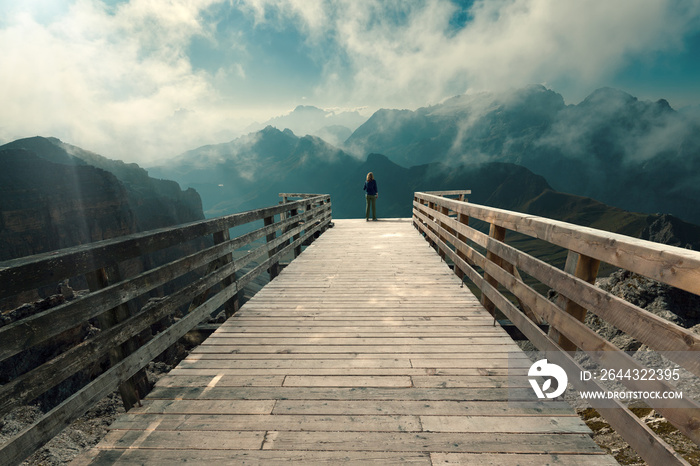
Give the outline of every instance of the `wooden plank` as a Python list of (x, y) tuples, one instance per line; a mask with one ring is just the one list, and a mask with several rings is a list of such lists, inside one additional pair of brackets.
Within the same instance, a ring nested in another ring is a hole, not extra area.
[[(193, 311), (171, 326), (168, 332), (163, 332), (155, 337), (138, 350), (113, 366), (34, 423), (23, 430), (0, 447), (0, 458), (3, 464), (15, 464), (59, 432), (69, 423), (86, 411), (89, 407), (112, 391), (116, 385), (127, 379), (143, 367), (147, 361), (151, 361), (191, 329), (207, 315), (230, 299), (239, 290), (234, 284), (218, 293)], [(242, 284), (249, 280), (277, 259), (276, 255), (264, 261), (240, 279), (237, 283)], [(309, 232), (321, 228), (321, 223)], [(296, 246), (293, 242), (288, 248)], [(280, 256), (284, 251), (277, 252)]]
[[(244, 350), (250, 347), (250, 351), (239, 351), (237, 348), (231, 351), (217, 351), (218, 346), (214, 346), (206, 351), (191, 354), (185, 359), (191, 363), (207, 360), (241, 360), (304, 359), (324, 360), (347, 359), (385, 359), (400, 356), (404, 359), (469, 359), (471, 365), (481, 359), (488, 359), (499, 360), (499, 365), (510, 358), (514, 363), (510, 367), (524, 367), (528, 359), (522, 355), (515, 354), (516, 349), (511, 347), (508, 351), (487, 352), (479, 351), (480, 345), (456, 346), (449, 346), (445, 348), (427, 345), (421, 346), (349, 346), (345, 347), (321, 346), (300, 346), (286, 345), (273, 352), (268, 352), (269, 347), (263, 346), (248, 345), (240, 348)], [(398, 348), (393, 353), (390, 348)]]
[[(316, 416), (296, 415), (234, 414), (184, 415), (170, 414), (166, 416), (159, 416), (156, 429), (188, 431), (192, 430), (225, 431), (263, 431), (274, 430), (297, 431), (333, 431), (354, 432), (393, 431), (418, 432), (422, 431), (421, 422), (418, 416), (383, 416), (379, 415), (355, 416)], [(150, 428), (156, 415), (126, 414), (110, 425), (110, 430), (144, 430)]]
[(444, 367), (453, 368), (484, 368), (488, 369), (503, 368), (522, 368), (527, 369), (532, 365), (532, 361), (528, 359), (513, 360), (513, 358), (496, 359), (492, 358), (488, 360), (478, 359), (474, 359), (456, 358), (452, 359), (448, 358), (436, 358), (420, 358), (410, 359), (414, 368), (440, 368)]
[[(598, 271), (600, 265), (600, 261), (584, 255), (577, 254), (576, 266), (573, 275), (577, 278), (590, 284), (594, 284)], [(584, 322), (587, 312), (586, 308), (571, 300), (564, 298), (567, 301), (559, 305), (569, 314), (573, 316), (581, 322)], [(562, 335), (558, 335), (558, 343), (561, 348), (566, 351), (576, 351), (577, 347), (573, 342)]]
[(183, 360), (179, 366), (185, 370), (189, 367), (201, 369), (321, 369), (373, 368), (377, 369), (400, 368), (412, 368), (410, 360), (406, 358), (396, 359), (353, 359), (349, 360), (343, 359), (319, 359), (285, 360), (281, 359), (269, 360), (204, 360), (194, 361), (190, 359)]
[[(576, 317), (561, 310), (553, 303), (537, 293), (515, 278), (505, 276), (497, 269), (485, 263), (485, 267), (491, 271), (512, 292), (518, 296), (529, 305), (532, 310), (545, 319), (578, 347), (583, 349), (590, 355), (593, 360), (606, 367), (624, 370), (628, 369), (641, 371), (647, 368), (626, 353), (621, 351), (611, 343), (605, 340), (581, 322)], [(700, 405), (692, 400), (684, 398), (673, 403), (673, 408), (652, 398), (644, 401), (662, 414), (675, 426), (688, 437), (700, 444), (700, 426), (696, 423), (700, 415)], [(633, 390), (666, 392), (676, 390), (673, 385), (662, 380), (645, 381), (631, 380), (620, 381)]]
[(128, 449), (140, 448), (154, 450), (200, 449), (205, 450), (259, 450), (266, 436), (264, 431), (255, 432), (245, 431), (238, 432), (232, 431), (211, 431), (203, 430), (184, 432), (158, 430), (154, 428), (160, 421), (154, 421), (150, 429), (143, 431), (115, 430), (108, 433), (101, 443), (99, 448)]
[(151, 414), (155, 413), (162, 414), (226, 414), (230, 415), (239, 414), (255, 415), (270, 414), (275, 406), (275, 400), (188, 400), (184, 401), (176, 400), (151, 400), (149, 396), (149, 399), (145, 400), (142, 407), (136, 407), (129, 412), (135, 414)]
[(505, 259), (551, 288), (589, 310), (626, 333), (656, 350), (667, 352), (666, 356), (700, 377), (700, 359), (696, 353), (700, 352), (700, 336), (693, 333), (609, 293), (584, 280), (579, 279), (574, 275), (576, 267), (575, 261), (567, 261), (571, 270), (565, 270), (568, 275), (556, 268), (505, 244), (492, 241), (484, 234), (471, 228), (454, 227), (482, 246), (492, 250)]
[[(278, 311), (269, 309), (261, 310), (252, 310), (249, 308), (244, 312), (239, 312), (238, 317), (258, 318), (271, 320), (286, 317), (333, 317), (342, 316), (348, 312), (345, 310), (334, 311), (327, 308), (323, 310), (301, 310), (286, 308), (282, 308)], [(429, 319), (435, 317), (448, 317), (454, 320), (460, 320), (467, 321), (472, 325), (492, 325), (492, 320), (481, 314), (467, 314), (462, 306), (455, 306), (454, 309), (445, 309), (438, 312), (434, 309), (431, 309), (430, 316), (425, 318)], [(424, 310), (412, 309), (388, 310), (363, 310), (361, 309), (353, 314), (358, 318), (383, 317), (395, 317), (412, 316), (421, 317), (427, 314)]]
[[(563, 271), (567, 274), (571, 275), (575, 274), (579, 255), (573, 251), (569, 250), (567, 256)], [(550, 326), (548, 330), (548, 336), (553, 340), (559, 342), (563, 340), (570, 341), (562, 336), (554, 326)], [(561, 309), (566, 309), (567, 304), (571, 302), (566, 296), (560, 294), (556, 299), (556, 303)]]
[[(425, 307), (422, 303), (405, 300), (399, 300), (395, 301), (364, 303), (356, 300), (348, 299), (347, 301), (323, 304), (319, 302), (308, 301), (303, 303), (299, 302), (280, 301), (264, 303), (247, 301), (251, 304), (247, 309), (302, 311), (311, 312), (316, 312), (327, 309), (345, 311), (351, 307), (361, 312), (367, 312), (372, 310), (383, 311), (389, 311), (400, 309), (416, 312), (425, 312)], [(434, 302), (435, 307), (430, 309), (437, 311), (443, 309), (447, 310), (454, 309), (459, 309), (463, 311), (463, 317), (469, 317), (482, 316), (486, 315), (485, 310), (476, 303), (472, 301), (461, 301), (459, 302)]]
[(282, 386), (289, 387), (387, 387), (412, 387), (413, 385), (410, 376), (287, 376)]
[(46, 414), (34, 423), (23, 430), (0, 447), (0, 457), (4, 464), (15, 464), (59, 432), (72, 421), (84, 413), (88, 408), (114, 390), (116, 385), (127, 379), (143, 367), (145, 361), (152, 360), (175, 342), (206, 315), (223, 303), (233, 294), (223, 291), (212, 298), (194, 312), (190, 313), (171, 327), (171, 331), (162, 333), (155, 337), (138, 350), (117, 363), (108, 370)]
[[(302, 206), (305, 201), (297, 201), (288, 204), (239, 213), (214, 219), (197, 221), (192, 223), (124, 236), (51, 252), (0, 262), (0, 298), (11, 296), (18, 293), (96, 270), (96, 269), (114, 264), (114, 257), (119, 257), (124, 260), (162, 249), (225, 229), (241, 225)], [(315, 212), (330, 211), (325, 206)]]
[(359, 432), (348, 435), (343, 432), (313, 432), (277, 431), (268, 433), (262, 449), (287, 450), (291, 449), (314, 450), (342, 450), (419, 452), (428, 451), (455, 452), (501, 452), (526, 453), (547, 451), (553, 453), (561, 453), (565, 454), (574, 452), (597, 453), (599, 449), (586, 434), (565, 434), (474, 433), (470, 434), (458, 433), (437, 433), (423, 432), (419, 433), (381, 432)]
[[(502, 337), (506, 332), (499, 326), (494, 327), (492, 322), (490, 326), (476, 325), (472, 327), (465, 327), (459, 322), (423, 320), (409, 321), (398, 321), (382, 320), (380, 321), (365, 321), (363, 325), (356, 325), (347, 321), (312, 321), (300, 323), (296, 322), (247, 322), (239, 327), (228, 327), (224, 330), (218, 331), (211, 336), (212, 340), (217, 341), (222, 338), (233, 340), (243, 337), (251, 338), (256, 336), (272, 338), (279, 337), (293, 337), (298, 334), (304, 335), (327, 336), (335, 336), (342, 333), (349, 334), (349, 337), (360, 336), (368, 338), (384, 335), (397, 337), (436, 336), (444, 336), (461, 337), (467, 339), (471, 338)], [(392, 321), (393, 325), (381, 325), (386, 324)]]
[[(616, 431), (644, 458), (653, 463), (666, 464), (684, 464), (684, 460), (664, 441), (660, 438), (642, 421), (617, 401), (609, 403), (610, 407), (597, 408)], [(553, 362), (574, 373), (580, 372), (580, 366), (564, 352), (558, 351), (558, 347), (533, 323), (523, 317), (513, 305), (487, 284), (484, 284), (482, 291), (490, 294), (493, 299), (499, 301), (498, 307), (502, 310), (506, 310), (508, 316), (514, 323), (518, 322), (520, 328), (539, 348), (553, 352), (549, 354)], [(571, 381), (581, 390), (596, 391), (605, 390), (594, 381), (580, 381), (575, 378)]]
[(463, 197), (465, 195), (470, 194), (473, 192), (470, 190), (444, 190), (442, 191), (427, 191), (425, 192), (436, 196), (451, 196), (458, 195)]
[(262, 386), (282, 386), (286, 377), (282, 375), (276, 376), (227, 376), (218, 374), (213, 376), (181, 376), (173, 375), (162, 378), (156, 383), (156, 387), (192, 387), (216, 385), (224, 387), (239, 387)]
[[(525, 377), (511, 377), (511, 379), (505, 377), (478, 375), (479, 376), (465, 375), (458, 376), (452, 375), (412, 375), (411, 378), (414, 387), (451, 388), (460, 388), (483, 387), (495, 388), (508, 387), (530, 387)], [(522, 375), (526, 375), (524, 371)], [(511, 371), (511, 376), (514, 375)]]
[[(505, 239), (506, 229), (500, 226), (492, 223), (490, 226), (489, 237), (498, 242), (503, 242)], [(490, 250), (487, 250), (486, 258), (485, 260), (493, 263), (499, 267), (503, 267), (502, 259)], [(482, 294), (481, 299), (482, 304), (490, 314), (495, 316), (495, 307), (494, 303), (490, 301), (486, 295)], [(484, 271), (484, 280), (492, 286), (498, 288), (498, 281), (488, 273)]]
[[(383, 354), (409, 354), (413, 357), (425, 357), (429, 353), (459, 354), (459, 357), (472, 358), (505, 357), (511, 352), (520, 350), (516, 345), (482, 345), (473, 343), (466, 345), (422, 345), (418, 347), (411, 345), (365, 345), (361, 346), (303, 345), (229, 345), (208, 345), (190, 353), (190, 356), (203, 355), (200, 359), (229, 358), (234, 354), (238, 357), (253, 354), (271, 354), (277, 357), (282, 354), (293, 355), (309, 355), (320, 358), (326, 357), (331, 354), (344, 354), (348, 357), (379, 357)], [(381, 334), (377, 339), (381, 344)], [(361, 350), (364, 354), (357, 354)]]
[[(163, 379), (140, 408), (136, 408), (113, 424), (113, 432), (131, 434), (121, 446), (101, 446), (86, 457), (85, 462), (180, 462), (339, 464), (431, 464), (431, 454), (489, 452), (568, 455), (605, 457), (589, 436), (589, 431), (566, 402), (536, 400), (526, 377), (531, 362), (500, 327), (495, 327), (487, 313), (407, 221), (392, 222), (336, 221), (336, 226), (320, 237), (249, 302)], [(203, 450), (196, 456), (190, 440), (172, 447), (179, 434), (250, 435), (242, 437), (257, 441), (260, 431), (265, 435), (258, 451), (224, 445), (232, 450)], [(366, 276), (366, 253), (378, 265), (375, 293), (369, 292), (374, 282)], [(421, 281), (417, 271), (446, 279)], [(164, 443), (148, 450), (150, 440), (161, 435)]]
[(476, 465), (483, 466), (533, 466), (550, 465), (573, 466), (618, 466), (618, 462), (612, 457), (608, 455), (592, 454), (550, 454), (530, 453), (526, 454), (474, 453), (431, 453), (432, 466)]
[(423, 430), (431, 432), (494, 432), (517, 433), (570, 433), (593, 434), (580, 418), (568, 416), (555, 416), (541, 417), (525, 416), (521, 417), (507, 416), (421, 416), (420, 419)]
[[(468, 366), (484, 368), (491, 365), (486, 362), (482, 365), (478, 364), (478, 360), (490, 359), (497, 360), (497, 365), (512, 370), (516, 368), (529, 369), (532, 362), (524, 358), (520, 363), (507, 365), (508, 353), (489, 355), (479, 355), (474, 353), (446, 352), (418, 352), (421, 348), (413, 349), (414, 352), (395, 353), (387, 352), (378, 352), (374, 353), (362, 351), (364, 347), (357, 347), (349, 352), (327, 353), (320, 354), (308, 353), (295, 353), (287, 348), (275, 353), (200, 353), (190, 356), (188, 360), (193, 363), (197, 361), (208, 361), (208, 368), (216, 364), (211, 361), (228, 361), (232, 360), (241, 361), (306, 360), (336, 360), (342, 366), (343, 362), (356, 359), (374, 360), (385, 359), (395, 359), (399, 357), (408, 360), (423, 360), (440, 359), (444, 360), (469, 359)], [(450, 367), (451, 361), (445, 361), (441, 363), (446, 367)], [(196, 364), (186, 366), (190, 368), (199, 368)], [(412, 348), (406, 348), (408, 352)]]
[[(140, 399), (148, 393), (149, 387), (148, 381), (145, 371), (142, 369), (128, 379), (123, 381), (119, 385), (119, 390), (123, 405), (126, 411), (138, 403)], [(108, 353), (110, 365), (114, 365), (136, 350), (145, 342), (140, 333), (135, 332), (127, 335), (124, 341), (102, 349), (98, 355), (104, 352)], [(100, 314), (97, 318), (97, 323), (102, 333), (133, 316), (137, 313), (133, 303), (125, 302)], [(110, 282), (120, 282), (122, 279), (119, 267), (110, 267), (109, 273), (105, 267), (85, 276), (91, 291), (107, 288)], [(53, 386), (68, 377), (52, 377), (48, 378)], [(48, 380), (43, 377), (35, 380)], [(30, 384), (35, 387), (40, 384)], [(69, 373), (73, 375), (77, 371)], [(30, 395), (27, 399), (32, 399)]]
[(516, 403), (501, 401), (428, 401), (404, 400), (398, 401), (372, 400), (280, 400), (275, 405), (273, 414), (356, 415), (378, 414), (393, 415), (509, 415), (514, 416), (531, 415), (535, 416), (548, 415), (567, 415), (575, 416), (570, 406), (564, 402), (521, 401)]
[[(342, 318), (338, 317), (321, 318), (313, 317), (305, 319), (301, 317), (279, 318), (272, 322), (268, 320), (243, 318), (239, 322), (240, 327), (226, 327), (233, 332), (242, 327), (265, 327), (273, 325), (279, 327), (292, 326), (297, 327), (302, 325), (311, 327), (352, 327), (363, 328), (370, 327), (388, 331), (395, 327), (402, 328), (417, 328), (421, 326), (427, 331), (438, 330), (445, 330), (438, 327), (448, 326), (454, 329), (466, 331), (473, 333), (498, 332), (505, 333), (499, 326), (481, 324), (465, 328), (462, 319), (440, 319), (409, 317), (384, 317), (368, 318), (360, 321), (356, 320), (351, 320), (347, 317)], [(223, 331), (216, 334), (213, 338), (222, 337), (232, 337)], [(387, 329), (377, 326), (382, 322), (394, 324)]]
[[(558, 328), (564, 335), (573, 341), (599, 363), (609, 367), (643, 370), (644, 366), (606, 341), (575, 318), (560, 309), (554, 304), (502, 269), (486, 259), (471, 248), (467, 254), (508, 289), (521, 299), (536, 313)], [(690, 399), (678, 399), (672, 408), (653, 399), (646, 399), (647, 403), (654, 407), (682, 432), (697, 443), (700, 443), (700, 427), (696, 420), (700, 411), (700, 405)], [(518, 310), (489, 283), (483, 279), (476, 284), (494, 303), (499, 302), (498, 306), (518, 327), (535, 325), (528, 319), (524, 319)], [(656, 455), (671, 461), (676, 461), (677, 457), (666, 443), (644, 425), (638, 425), (647, 435), (653, 438), (651, 450), (644, 450), (645, 454)], [(643, 391), (647, 390), (663, 392), (676, 390), (673, 386), (661, 380), (648, 381), (622, 380), (623, 383), (634, 390)], [(536, 340), (539, 349), (550, 348), (561, 353), (562, 360), (568, 365), (575, 366), (579, 371), (572, 369), (572, 373), (580, 372), (581, 368), (546, 337), (542, 338), (539, 328), (525, 335), (532, 341)], [(445, 248), (451, 258), (457, 262), (462, 261), (452, 250), (441, 244), (439, 238), (433, 238), (439, 246)], [(635, 443), (641, 448), (638, 438), (633, 438), (630, 432), (626, 432), (630, 444)], [(591, 381), (589, 390), (600, 391), (606, 388), (599, 387), (595, 381)], [(574, 379), (571, 383), (582, 385), (586, 383)], [(629, 418), (635, 416), (628, 412), (624, 415)], [(631, 423), (629, 429), (634, 429), (638, 426)]]
[(97, 464), (148, 464), (169, 465), (181, 462), (185, 463), (229, 466), (235, 464), (267, 464), (274, 465), (282, 463), (299, 464), (317, 466), (337, 465), (350, 466), (364, 466), (368, 464), (380, 464), (390, 466), (431, 466), (431, 461), (428, 453), (416, 452), (388, 452), (346, 451), (298, 451), (290, 450), (286, 451), (266, 450), (255, 451), (217, 450), (160, 450), (155, 454), (147, 450), (132, 449), (128, 450), (99, 450), (95, 449), (91, 457), (85, 460), (72, 463), (76, 465)]
[(400, 375), (423, 376), (505, 376), (510, 375), (527, 376), (527, 370), (472, 368), (422, 368), (418, 369), (410, 367), (394, 368), (348, 367), (341, 364), (335, 368), (322, 367), (290, 368), (210, 368), (194, 367), (184, 368), (179, 366), (173, 369), (169, 374), (175, 376), (215, 376), (219, 375), (232, 376), (317, 375)]
[[(215, 247), (141, 274), (125, 283), (118, 283), (79, 299), (15, 322), (0, 329), (0, 338), (4, 343), (0, 348), (0, 360), (4, 360), (26, 349), (62, 332), (75, 327), (109, 309), (123, 303), (157, 287), (181, 275), (183, 271), (206, 263), (235, 247), (240, 247), (242, 238), (237, 238), (227, 245), (228, 249)], [(226, 266), (170, 296), (168, 300), (185, 299), (179, 296), (190, 296), (192, 292), (202, 293), (225, 277), (238, 271), (251, 260), (262, 253), (250, 253), (235, 263)], [(154, 309), (167, 304), (159, 303)], [(107, 346), (118, 344), (113, 342)]]
[[(254, 387), (239, 387), (235, 390), (222, 386), (206, 387), (156, 387), (149, 396), (149, 400), (176, 400), (180, 403), (189, 400), (340, 400), (358, 400), (369, 401), (373, 400), (406, 401), (424, 400), (447, 401), (461, 401), (466, 399), (476, 401), (536, 401), (537, 398), (530, 387), (524, 388), (505, 387), (501, 388), (443, 388), (439, 390), (431, 388), (416, 388), (398, 384), (392, 385), (339, 385), (335, 386), (325, 385), (318, 386), (297, 384), (289, 386), (285, 384), (281, 387), (258, 386)], [(333, 377), (340, 382), (341, 378)]]
[(288, 198), (296, 198), (307, 199), (320, 197), (322, 199), (327, 199), (329, 198), (325, 195), (321, 194), (305, 193), (279, 193), (278, 195), (279, 197)]
[[(343, 345), (309, 345), (314, 342), (312, 338), (361, 338), (371, 341), (367, 343), (373, 346), (388, 346), (382, 343), (384, 338), (412, 338), (421, 333), (413, 332), (403, 332), (395, 330), (387, 333), (366, 331), (362, 332), (344, 332), (342, 328), (337, 330), (320, 333), (311, 333), (316, 336), (305, 340), (301, 338), (294, 344), (289, 343), (277, 345), (273, 342), (264, 344), (265, 347), (270, 349), (282, 346), (317, 346), (338, 347)], [(433, 331), (425, 337), (440, 338), (441, 336), (453, 338), (461, 338), (463, 342), (458, 345), (449, 345), (462, 350), (459, 352), (486, 352), (492, 349), (496, 352), (517, 351), (515, 343), (499, 345), (497, 339), (503, 339), (503, 335), (473, 334), (461, 335), (455, 332), (447, 332)], [(291, 335), (296, 335), (296, 331), (289, 331), (274, 333), (245, 332), (241, 334), (251, 338), (246, 341), (238, 341), (234, 338), (224, 339), (211, 338), (212, 343), (191, 353), (191, 354), (227, 351), (231, 352), (231, 348), (242, 348), (248, 346), (262, 346), (254, 339), (258, 336), (262, 339), (273, 340), (279, 338), (285, 338), (289, 339)]]
[(491, 223), (495, 223), (509, 230), (516, 231), (583, 254), (614, 266), (626, 269), (696, 294), (700, 294), (700, 252), (661, 244), (555, 220), (467, 203), (460, 202), (425, 194), (423, 198), (447, 207), (454, 211)]
[[(269, 272), (270, 280), (273, 280), (280, 272), (279, 261), (270, 265)], [(274, 216), (269, 216), (264, 218), (264, 225), (266, 226), (275, 225)], [(273, 231), (266, 236), (266, 240), (268, 244), (274, 241), (276, 237), (276, 231)], [(275, 248), (271, 248), (268, 253), (268, 257), (273, 257), (276, 251)]]
[(559, 270), (543, 262), (531, 257), (526, 257), (514, 250), (504, 248), (502, 254), (510, 254), (524, 271), (551, 287), (568, 298), (575, 301), (600, 317), (636, 339), (645, 343), (655, 350), (667, 352), (667, 356), (700, 377), (700, 358), (697, 353), (700, 352), (700, 337), (685, 329), (634, 305), (576, 277), (564, 277)]
[[(301, 332), (309, 338), (324, 337), (324, 336), (353, 338), (358, 337), (366, 338), (379, 337), (414, 337), (418, 335), (437, 337), (441, 336), (470, 339), (464, 343), (482, 341), (483, 332), (473, 333), (468, 329), (463, 329), (455, 324), (451, 325), (430, 326), (422, 327), (418, 325), (397, 325), (388, 327), (368, 326), (362, 327), (341, 325), (329, 326), (271, 326), (229, 327), (224, 331), (218, 331), (210, 336), (208, 344), (219, 345), (219, 338), (234, 339), (243, 336), (267, 338), (290, 337)], [(500, 331), (498, 336), (502, 338)]]

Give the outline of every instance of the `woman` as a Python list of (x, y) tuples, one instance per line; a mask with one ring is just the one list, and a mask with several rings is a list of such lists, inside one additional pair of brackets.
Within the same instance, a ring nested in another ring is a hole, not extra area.
[(366, 221), (369, 221), (370, 207), (372, 211), (373, 222), (377, 220), (376, 213), (376, 200), (378, 196), (377, 184), (372, 172), (368, 172), (365, 183), (363, 188), (366, 192)]

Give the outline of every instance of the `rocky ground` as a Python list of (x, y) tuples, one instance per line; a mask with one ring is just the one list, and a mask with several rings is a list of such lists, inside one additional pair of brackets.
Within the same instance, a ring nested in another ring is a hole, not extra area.
[[(119, 392), (116, 391), (100, 401), (82, 416), (72, 423), (53, 439), (24, 461), (24, 465), (49, 466), (66, 464), (82, 453), (97, 445), (108, 432), (108, 427), (117, 417), (125, 412)], [(21, 406), (0, 418), (0, 445), (39, 419), (45, 411), (57, 403), (43, 397), (34, 404)], [(183, 359), (191, 349), (198, 345), (206, 335), (194, 331), (189, 333), (167, 351), (160, 355), (157, 362), (150, 362), (146, 370), (151, 387)], [(75, 291), (66, 286), (58, 289), (58, 293), (47, 298), (23, 305), (15, 309), (0, 314), (0, 327), (86, 294), (87, 290)], [(69, 346), (88, 337), (92, 333), (100, 330), (87, 323), (70, 335), (66, 334), (64, 343)], [(266, 274), (262, 274), (245, 288), (241, 303), (247, 301), (268, 282)], [(5, 377), (11, 377), (15, 369), (6, 365), (0, 365), (0, 384), (4, 383)], [(226, 319), (223, 311), (216, 316), (209, 319), (208, 323), (221, 323)], [(45, 359), (46, 355), (42, 353), (34, 356)]]
[[(618, 433), (614, 431), (600, 414), (592, 408), (576, 409), (579, 415), (593, 432), (594, 441), (613, 456), (622, 465), (647, 465), (624, 440)], [(641, 419), (689, 463), (695, 466), (700, 465), (700, 451), (696, 445), (681, 433), (657, 412), (647, 407), (631, 407), (631, 411)]]
[[(72, 423), (57, 436), (27, 459), (23, 464), (35, 466), (51, 466), (67, 464), (80, 454), (95, 446), (107, 433), (107, 428), (117, 417), (125, 412), (121, 399), (118, 392), (114, 392), (100, 401), (85, 414)], [(43, 414), (41, 409), (35, 405), (30, 406), (22, 406), (17, 408), (0, 420), (0, 445), (40, 418)], [(148, 379), (153, 384), (173, 367), (162, 362), (151, 362), (147, 368)]]
[[(618, 270), (607, 277), (597, 280), (596, 285), (603, 289), (636, 305), (695, 333), (700, 334), (700, 297), (624, 270)], [(647, 464), (630, 447), (622, 437), (586, 402), (579, 399), (575, 391), (567, 390), (565, 397), (592, 431), (595, 442), (615, 457), (621, 465), (643, 465)], [(641, 419), (690, 463), (695, 466), (700, 466), (700, 450), (697, 445), (680, 432), (661, 415), (641, 402), (633, 402), (629, 404), (631, 411)], [(586, 319), (586, 324), (606, 339), (650, 368), (672, 368), (677, 366), (649, 348), (589, 312)], [(685, 398), (700, 400), (700, 380), (695, 376), (684, 369), (680, 368), (681, 378), (673, 384), (682, 391)], [(594, 364), (586, 354), (579, 351), (574, 355), (578, 363), (585, 369), (594, 369)], [(543, 357), (529, 341), (518, 343), (529, 355), (533, 361)], [(624, 390), (624, 385), (618, 382), (605, 385), (612, 390)]]

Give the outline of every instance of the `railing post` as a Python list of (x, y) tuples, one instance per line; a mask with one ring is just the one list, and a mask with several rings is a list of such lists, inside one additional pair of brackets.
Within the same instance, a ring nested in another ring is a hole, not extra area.
[[(414, 206), (412, 209), (412, 222), (414, 227), (417, 228), (418, 228), (418, 219), (415, 212), (416, 208)], [(419, 197), (414, 194), (413, 201), (416, 203), (420, 203)]]
[[(119, 385), (119, 390), (125, 410), (129, 411), (133, 406), (140, 404), (140, 399), (146, 396), (150, 388), (145, 370), (142, 369), (132, 377)], [(95, 291), (105, 288), (110, 285), (110, 277), (112, 282), (120, 281), (118, 266), (114, 265), (110, 269), (109, 274), (106, 268), (101, 268), (85, 275), (90, 291)], [(103, 313), (97, 317), (98, 324), (103, 331), (126, 319), (132, 315), (129, 305), (125, 303)], [(144, 342), (138, 342), (138, 335), (119, 346), (111, 349), (109, 353), (110, 365), (113, 366), (133, 352)]]
[[(601, 261), (569, 250), (568, 253), (564, 271), (575, 276), (593, 285), (597, 276)], [(584, 322), (587, 313), (587, 309), (559, 294), (556, 304), (581, 322)], [(566, 351), (576, 351), (577, 346), (567, 338), (559, 333), (551, 324), (548, 333), (553, 340), (557, 341), (560, 347)]]
[[(428, 238), (428, 241), (431, 247), (433, 247), (437, 252), (438, 250), (437, 244), (432, 240), (432, 239)], [(428, 210), (435, 210), (436, 208), (434, 203), (430, 201), (428, 203)], [(432, 220), (435, 221), (435, 217), (429, 214), (426, 215)]]
[[(224, 309), (227, 318), (231, 317), (239, 309), (239, 293), (236, 293), (230, 300), (226, 302)], [(213, 234), (214, 245), (221, 244), (230, 240), (230, 232), (228, 228)], [(216, 268), (222, 267), (232, 262), (232, 254), (228, 253), (217, 260)], [(231, 285), (236, 281), (235, 271), (232, 275), (223, 279), (222, 283), (225, 288)]]
[[(457, 221), (460, 223), (468, 226), (469, 222), (469, 216), (465, 214), (458, 213)], [(457, 249), (457, 255), (462, 259), (468, 264), (471, 262), (468, 258), (466, 254), (459, 249)], [(460, 279), (464, 279), (465, 271), (462, 270), (455, 265), (454, 272)], [(457, 233), (456, 235), (459, 241), (466, 244), (467, 239), (464, 235)]]
[[(305, 223), (304, 234), (308, 233), (307, 232), (307, 225), (313, 225), (313, 221), (314, 220), (306, 218)], [(304, 213), (305, 213), (309, 212), (312, 208), (312, 203), (307, 201), (304, 208)], [(313, 241), (313, 238), (309, 238), (304, 242), (308, 245), (308, 244)]]
[[(504, 241), (506, 233), (506, 229), (491, 223), (489, 234), (490, 237), (498, 241)], [(495, 311), (496, 307), (494, 303), (490, 300), (482, 293), (481, 302), (484, 307), (491, 315), (495, 317)], [(494, 253), (487, 249), (486, 260), (490, 261), (502, 268), (502, 259)], [(498, 285), (497, 280), (489, 275), (488, 273), (484, 272), (484, 280), (492, 286), (497, 289)]]
[[(469, 222), (469, 216), (465, 214), (461, 213), (457, 213), (457, 221), (462, 224), (468, 226)], [(454, 272), (459, 278), (463, 280), (465, 275), (465, 271), (461, 270), (455, 263)], [(468, 264), (471, 262), (465, 254), (461, 250), (457, 248), (456, 252), (458, 256), (462, 259)], [(467, 239), (463, 234), (456, 233), (456, 237), (457, 237), (459, 241), (466, 244)], [(467, 202), (467, 200), (464, 193), (460, 193), (457, 201), (463, 202)]]
[[(279, 262), (276, 262), (270, 265), (269, 270), (270, 280), (272, 280), (279, 275)], [(264, 225), (267, 226), (274, 224), (274, 216), (264, 217)], [(276, 231), (274, 231), (266, 236), (267, 243), (273, 242), (276, 237)], [(268, 257), (273, 257), (276, 252), (276, 248), (268, 252)]]
[[(325, 230), (325, 228), (320, 230), (316, 233), (315, 237), (318, 238), (322, 232), (323, 233)], [(319, 201), (318, 206), (318, 207), (322, 207), (325, 203), (325, 202), (323, 199)], [(320, 223), (320, 220), (316, 221), (318, 222), (314, 222), (314, 224), (319, 223)]]
[[(301, 252), (301, 245), (294, 247), (294, 258), (298, 257)], [(292, 209), (290, 213), (290, 217), (294, 217), (298, 215), (298, 209)], [(293, 235), (292, 242), (297, 241), (300, 237), (300, 233), (296, 233), (298, 234)], [(297, 221), (291, 224), (291, 228), (296, 228), (300, 223), (301, 222)]]
[[(232, 261), (231, 254), (227, 254), (215, 260), (208, 265), (206, 274), (209, 274), (221, 267)], [(196, 296), (190, 304), (187, 312), (189, 313), (204, 303), (208, 298), (213, 288), (209, 288), (200, 295)], [(225, 313), (227, 318), (234, 314), (238, 308), (238, 300), (239, 294), (237, 293), (234, 297), (225, 304)], [(230, 233), (228, 229), (213, 233), (214, 244), (218, 245), (230, 239)], [(235, 279), (235, 273), (223, 279), (221, 282), (225, 288), (232, 284)]]
[[(445, 229), (451, 232), (449, 228), (445, 226), (445, 224), (441, 221), (436, 221), (438, 228), (439, 226), (438, 235), (439, 239), (446, 245), (447, 243), (447, 239), (444, 235), (440, 234), (440, 229)], [(437, 206), (439, 207), (438, 211), (446, 216), (449, 215), (449, 208), (442, 206)], [(446, 252), (438, 247), (438, 252), (440, 257), (445, 261), (446, 256)]]

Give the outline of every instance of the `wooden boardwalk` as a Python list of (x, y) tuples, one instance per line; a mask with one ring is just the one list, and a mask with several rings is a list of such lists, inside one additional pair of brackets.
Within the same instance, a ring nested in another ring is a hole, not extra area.
[[(145, 463), (268, 464), (295, 462), (302, 464), (547, 464), (618, 464), (591, 440), (589, 430), (566, 402), (537, 402), (525, 376), (531, 363), (468, 290), (413, 227), (409, 219), (368, 222), (361, 220), (335, 220), (335, 227), (328, 230), (159, 383), (142, 405), (116, 420), (106, 438), (75, 464)], [(509, 381), (508, 374), (520, 376)]]

